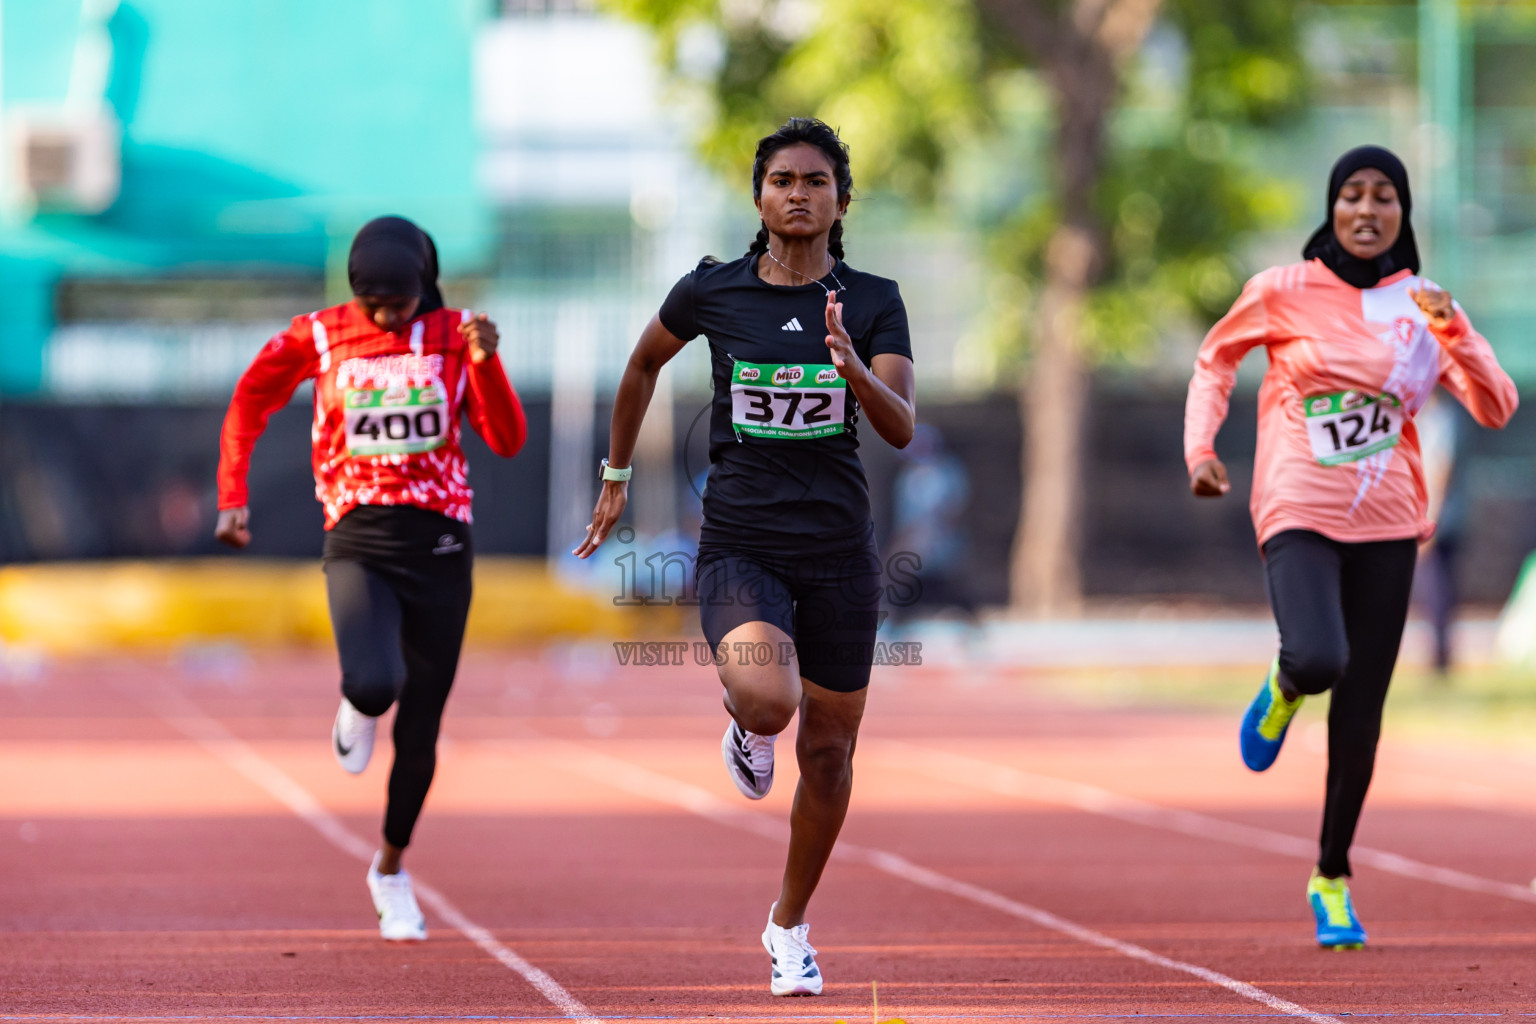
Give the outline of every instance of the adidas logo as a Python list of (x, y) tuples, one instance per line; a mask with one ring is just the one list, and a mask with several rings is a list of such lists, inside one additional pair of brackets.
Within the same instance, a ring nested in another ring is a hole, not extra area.
[(796, 316), (782, 326), (781, 330), (786, 331), (803, 331), (804, 329)]

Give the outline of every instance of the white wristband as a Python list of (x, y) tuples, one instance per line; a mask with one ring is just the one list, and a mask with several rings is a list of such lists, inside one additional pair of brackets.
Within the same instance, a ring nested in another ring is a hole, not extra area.
[(601, 469), (600, 480), (607, 481), (624, 482), (631, 478), (633, 471), (633, 466), (618, 468), (609, 465), (608, 461), (605, 456), (600, 463)]

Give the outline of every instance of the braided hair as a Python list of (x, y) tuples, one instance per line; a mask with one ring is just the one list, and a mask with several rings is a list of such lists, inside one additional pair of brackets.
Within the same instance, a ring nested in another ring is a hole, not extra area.
[[(850, 198), (853, 186), (848, 148), (831, 127), (817, 118), (793, 117), (773, 133), (761, 139), (756, 148), (752, 174), (754, 199), (760, 199), (768, 162), (781, 150), (797, 144), (809, 144), (821, 150), (831, 162), (839, 200)], [(828, 237), (828, 251), (838, 260), (844, 259), (843, 236), (843, 222), (841, 218), (834, 222)], [(763, 223), (745, 255), (749, 257), (768, 251), (769, 231)]]

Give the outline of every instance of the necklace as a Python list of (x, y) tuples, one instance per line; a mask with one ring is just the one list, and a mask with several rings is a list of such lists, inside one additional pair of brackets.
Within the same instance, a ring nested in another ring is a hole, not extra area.
[[(826, 294), (831, 295), (833, 290), (829, 289), (818, 280), (812, 278), (786, 265), (775, 256), (769, 247), (765, 247), (765, 252), (772, 261), (790, 273), (799, 277), (822, 288)], [(838, 285), (837, 290), (841, 292), (845, 288), (834, 272), (836, 261), (828, 252), (826, 256), (831, 262), (828, 273)]]

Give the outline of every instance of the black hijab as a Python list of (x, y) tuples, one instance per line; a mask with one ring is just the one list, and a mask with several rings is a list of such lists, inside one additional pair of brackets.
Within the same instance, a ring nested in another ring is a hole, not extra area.
[(442, 308), (444, 304), (437, 282), (438, 266), (435, 245), (428, 234), (409, 220), (395, 216), (386, 216), (369, 221), (355, 236), (349, 253), (348, 266), (349, 281), (353, 294), (359, 296), (413, 296), (421, 299), (416, 316)]
[[(1412, 205), (1407, 172), (1401, 161), (1385, 148), (1367, 145), (1352, 149), (1339, 158), (1330, 175), (1325, 219), (1322, 226), (1311, 236), (1303, 250), (1303, 259), (1318, 258), (1346, 283), (1361, 289), (1373, 287), (1381, 280), (1403, 269), (1419, 272), (1420, 261), (1410, 220)], [(1399, 234), (1391, 248), (1374, 259), (1366, 260), (1353, 256), (1342, 246), (1333, 229), (1333, 209), (1343, 185), (1352, 174), (1364, 168), (1373, 168), (1384, 173), (1396, 188), (1402, 210), (1402, 219)]]

